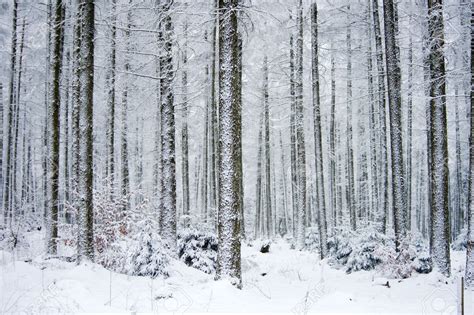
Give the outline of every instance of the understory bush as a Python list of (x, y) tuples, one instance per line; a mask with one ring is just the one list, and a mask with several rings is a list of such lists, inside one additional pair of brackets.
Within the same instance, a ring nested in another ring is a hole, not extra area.
[(217, 266), (217, 254), (218, 244), (215, 234), (208, 232), (199, 231), (193, 228), (188, 228), (181, 230), (178, 234), (178, 253), (179, 259), (187, 265), (202, 271), (208, 274), (214, 274)]
[(420, 273), (429, 273), (432, 269), (432, 262), (427, 250), (427, 247), (421, 236), (417, 235), (412, 236), (409, 242), (405, 241), (400, 245), (398, 253), (395, 249), (395, 245), (394, 238), (379, 232), (375, 229), (370, 227), (354, 231), (343, 228), (339, 228), (335, 230), (333, 236), (328, 238), (328, 245), (329, 249), (328, 262), (335, 267), (345, 269), (348, 274), (360, 270), (376, 270), (384, 276), (391, 278), (408, 278), (414, 271)]

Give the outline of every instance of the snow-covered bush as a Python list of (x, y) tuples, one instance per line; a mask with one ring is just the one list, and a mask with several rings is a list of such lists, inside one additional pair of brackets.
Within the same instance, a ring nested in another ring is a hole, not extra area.
[(336, 267), (343, 268), (349, 273), (361, 270), (376, 270), (382, 275), (389, 278), (408, 278), (413, 272), (424, 273), (429, 273), (432, 269), (432, 264), (431, 259), (427, 253), (427, 246), (421, 235), (417, 234), (407, 238), (400, 246), (400, 251), (395, 251), (395, 244), (393, 236), (388, 236), (379, 232), (373, 228), (369, 227), (353, 231), (343, 228), (338, 228), (332, 237), (328, 238), (329, 256), (328, 262)]
[(384, 262), (387, 252), (386, 253), (388, 238), (383, 234), (378, 232), (374, 229), (362, 229), (356, 238), (354, 238), (355, 242), (351, 246), (351, 250), (347, 258), (346, 266), (347, 268), (346, 272), (350, 273), (354, 271), (375, 269), (376, 266)]
[(212, 233), (202, 232), (192, 228), (188, 228), (180, 231), (178, 234), (178, 255), (181, 261), (182, 261), (187, 265), (195, 268), (209, 274), (215, 273), (217, 265), (217, 252), (218, 244), (216, 236)]
[(146, 219), (138, 223), (138, 233), (132, 237), (130, 244), (126, 252), (127, 257), (125, 261), (124, 271), (128, 274), (139, 276), (149, 276), (153, 278), (160, 276), (169, 277), (169, 272), (170, 256), (167, 249), (163, 244), (161, 239), (156, 232), (157, 230), (153, 225), (153, 221)]
[(342, 228), (338, 228), (332, 237), (328, 238), (329, 262), (334, 265), (345, 265), (347, 261), (349, 256), (352, 252), (352, 247), (351, 240), (355, 237), (355, 233), (347, 229)]
[(466, 250), (467, 246), (467, 229), (465, 228), (463, 229), (462, 229), (460, 233), (453, 242), (451, 246), (452, 249), (456, 251), (461, 251)]
[(315, 227), (310, 227), (306, 229), (305, 242), (305, 248), (310, 251), (319, 251), (320, 246), (319, 241), (319, 232), (317, 228)]

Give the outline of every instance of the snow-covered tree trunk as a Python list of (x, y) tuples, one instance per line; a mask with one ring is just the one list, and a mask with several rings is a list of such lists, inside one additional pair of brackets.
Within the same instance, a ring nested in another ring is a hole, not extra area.
[(379, 7), (378, 0), (373, 0), (373, 6), (372, 6), (374, 25), (374, 32), (376, 52), (377, 71), (378, 75), (377, 79), (378, 83), (378, 99), (379, 103), (378, 110), (379, 114), (380, 130), (379, 140), (380, 142), (380, 172), (381, 178), (380, 183), (381, 199), (379, 203), (381, 224), (384, 232), (387, 232), (388, 208), (389, 201), (388, 170), (388, 159), (389, 157), (388, 152), (387, 137), (386, 114), (386, 101), (385, 70), (383, 56), (383, 50), (381, 29), (379, 13)]
[(265, 207), (263, 208), (265, 211), (265, 232), (267, 238), (273, 237), (272, 212), (272, 199), (276, 197), (272, 198), (271, 187), (271, 174), (270, 129), (269, 97), (268, 66), (268, 59), (265, 55), (263, 65), (263, 72), (264, 76), (263, 85), (264, 118), (264, 133), (265, 171), (264, 170), (265, 178)]
[(218, 265), (216, 278), (227, 278), (238, 287), (242, 287), (241, 272), (241, 255), (240, 251), (241, 243), (240, 213), (241, 207), (240, 188), (241, 160), (239, 144), (241, 146), (241, 104), (238, 103), (239, 95), (238, 42), (238, 22), (237, 18), (238, 0), (219, 0), (219, 150), (219, 179), (218, 184), (219, 188), (218, 201), (218, 238), (219, 242), (218, 253)]
[[(130, 72), (130, 60), (129, 53), (126, 53), (124, 57), (124, 68), (125, 72), (124, 77), (124, 85), (122, 93), (121, 112), (121, 145), (120, 149), (121, 169), (121, 192), (122, 198), (125, 198), (123, 217), (127, 215), (127, 212), (130, 208), (130, 184), (129, 163), (128, 140), (128, 102), (129, 94), (128, 96), (129, 88), (129, 78), (127, 73)], [(126, 29), (124, 33), (126, 51), (130, 52), (131, 48), (130, 39), (130, 29), (132, 25), (132, 12), (130, 9), (127, 15), (127, 22)]]
[(367, 67), (368, 77), (369, 111), (370, 145), (370, 165), (371, 181), (370, 179), (372, 201), (371, 204), (371, 213), (373, 221), (376, 225), (376, 227), (379, 232), (383, 232), (381, 221), (381, 214), (379, 210), (379, 200), (381, 197), (379, 194), (379, 169), (378, 160), (377, 139), (379, 131), (379, 126), (376, 113), (374, 89), (373, 61), (372, 38), (373, 24), (371, 0), (367, 0), (367, 19), (369, 22), (367, 28), (368, 45), (367, 48)]
[(298, 192), (297, 207), (297, 222), (296, 245), (299, 250), (304, 249), (305, 233), (306, 211), (306, 168), (305, 145), (304, 122), (303, 88), (303, 13), (302, 0), (300, 0), (298, 6), (297, 30), (295, 80), (295, 98), (296, 116), (295, 120), (296, 128), (297, 158), (297, 188)]
[(80, 225), (79, 236), (80, 248), (79, 255), (79, 261), (85, 259), (94, 260), (94, 232), (93, 228), (94, 224), (93, 193), (94, 174), (93, 167), (93, 101), (94, 79), (94, 41), (95, 29), (94, 25), (95, 11), (95, 7), (94, 0), (82, 0), (80, 4), (82, 12), (83, 23), (81, 47), (81, 86), (80, 135), (80, 172), (79, 187), (81, 199), (79, 227)]
[(331, 42), (331, 49), (330, 58), (331, 68), (330, 72), (331, 88), (330, 114), (329, 133), (329, 173), (330, 183), (329, 187), (330, 201), (330, 206), (332, 218), (332, 227), (334, 228), (341, 223), (339, 220), (343, 218), (338, 217), (337, 209), (336, 168), (336, 129), (335, 116), (336, 96), (335, 65), (334, 48), (334, 44), (335, 43)]
[(160, 81), (161, 95), (161, 133), (162, 139), (161, 156), (161, 186), (162, 190), (160, 196), (161, 200), (160, 204), (162, 212), (161, 215), (161, 234), (164, 240), (165, 244), (172, 252), (176, 252), (176, 173), (175, 140), (175, 120), (174, 101), (173, 84), (174, 80), (173, 59), (173, 25), (170, 13), (173, 5), (173, 0), (165, 0), (160, 3), (160, 7), (162, 15), (159, 26), (162, 36), (160, 37), (161, 43), (160, 69), (161, 75)]
[(431, 235), (430, 250), (433, 260), (434, 266), (438, 268), (446, 276), (450, 276), (450, 248), (449, 243), (450, 239), (449, 200), (449, 183), (448, 146), (446, 112), (446, 84), (445, 79), (446, 75), (444, 55), (444, 29), (442, 0), (429, 0), (428, 5), (429, 23), (428, 23), (430, 42), (429, 58), (430, 66), (430, 108), (431, 126), (430, 130), (431, 136), (431, 179), (430, 177), (432, 187), (431, 194)]
[(469, 178), (468, 183), (469, 193), (468, 197), (469, 201), (469, 206), (467, 215), (468, 227), (467, 252), (465, 282), (467, 287), (474, 289), (474, 187), (473, 183), (474, 175), (474, 52), (474, 12), (471, 4), (471, 30), (470, 47), (471, 51), (470, 66), (471, 71), (470, 110), (470, 133), (469, 142), (470, 146), (469, 153)]
[(312, 45), (312, 77), (313, 115), (315, 150), (315, 172), (318, 194), (317, 202), (318, 204), (317, 210), (319, 214), (318, 227), (320, 238), (320, 255), (323, 259), (327, 254), (327, 231), (325, 190), (323, 158), (322, 149), (321, 113), (320, 106), (320, 93), (319, 70), (318, 34), (318, 14), (317, 5), (316, 2), (311, 5), (311, 23)]
[(107, 73), (107, 81), (106, 90), (107, 94), (108, 124), (106, 130), (107, 140), (106, 175), (109, 186), (109, 193), (111, 198), (114, 198), (115, 161), (115, 122), (116, 100), (116, 53), (117, 29), (116, 25), (117, 17), (117, 8), (116, 0), (112, 0), (111, 3), (110, 32), (110, 42), (109, 63)]
[(16, 65), (17, 51), (17, 28), (18, 6), (18, 0), (13, 1), (12, 35), (11, 40), (12, 41), (11, 48), (10, 71), (9, 94), (9, 100), (7, 116), (6, 136), (7, 140), (4, 154), (6, 158), (3, 194), (3, 200), (4, 222), (6, 225), (10, 220), (11, 222), (12, 210), (10, 206), (11, 176), (10, 172), (11, 158), (11, 151), (13, 139), (12, 135), (13, 127), (13, 112), (15, 101), (15, 96), (16, 92), (15, 85)]
[[(293, 237), (297, 238), (296, 237), (296, 227), (297, 217), (296, 217), (298, 201), (298, 191), (297, 187), (298, 183), (297, 179), (298, 177), (297, 173), (296, 146), (296, 109), (295, 86), (295, 65), (294, 42), (293, 33), (290, 37), (290, 65), (290, 101), (291, 105), (290, 114), (290, 158), (291, 176), (292, 208), (292, 229)], [(290, 15), (290, 19), (292, 18)]]
[[(352, 56), (351, 21), (348, 19), (346, 38), (347, 60), (347, 98), (346, 102), (347, 106), (346, 109), (347, 113), (346, 120), (346, 134), (347, 166), (347, 170), (346, 174), (347, 178), (346, 197), (346, 203), (349, 213), (350, 227), (351, 225), (352, 230), (356, 230), (357, 226), (356, 208), (355, 199), (355, 192), (354, 161), (353, 144), (352, 127), (353, 123), (352, 118)], [(350, 5), (347, 6), (347, 11), (350, 12)]]
[(182, 94), (181, 138), (182, 164), (182, 177), (183, 211), (183, 215), (189, 215), (190, 200), (189, 187), (189, 165), (188, 132), (188, 101), (187, 97), (188, 91), (188, 79), (187, 66), (188, 62), (187, 51), (187, 33), (188, 25), (186, 21), (183, 26), (183, 34), (185, 43), (182, 48), (182, 59), (183, 65), (182, 75)]
[(407, 133), (406, 174), (406, 178), (407, 200), (406, 204), (407, 210), (407, 230), (411, 232), (412, 210), (412, 161), (413, 139), (413, 38), (410, 32), (409, 41), (408, 64), (408, 72), (407, 111)]
[(49, 212), (50, 218), (49, 222), (50, 226), (49, 230), (50, 234), (48, 238), (48, 253), (54, 256), (57, 252), (58, 224), (59, 200), (59, 173), (60, 151), (60, 99), (61, 55), (61, 51), (63, 44), (63, 33), (64, 13), (62, 0), (57, 0), (55, 4), (55, 12), (53, 26), (53, 51), (51, 67), (52, 80), (51, 85), (50, 107), (49, 114), (51, 115), (50, 120), (50, 140), (51, 148), (49, 170), (49, 182), (51, 194), (50, 208)]
[(396, 35), (397, 23), (394, 2), (393, 0), (384, 0), (384, 11), (385, 43), (388, 89), (388, 97), (390, 113), (390, 133), (391, 145), (392, 177), (393, 213), (396, 244), (397, 250), (406, 233), (406, 200), (405, 177), (405, 166), (403, 160), (403, 145), (401, 115), (401, 75), (399, 53), (399, 49), (397, 45)]

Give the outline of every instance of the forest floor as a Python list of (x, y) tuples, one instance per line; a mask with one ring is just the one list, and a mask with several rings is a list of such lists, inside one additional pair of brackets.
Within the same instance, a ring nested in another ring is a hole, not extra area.
[[(44, 260), (41, 256), (31, 252), (18, 252), (14, 255), (0, 250), (0, 314), (41, 314), (95, 312), (105, 313), (132, 312), (161, 314), (165, 313), (176, 314), (215, 312), (222, 313), (281, 313), (304, 314), (308, 313), (413, 314), (457, 314), (457, 303), (461, 278), (464, 268), (464, 252), (452, 252), (452, 264), (453, 276), (447, 279), (435, 272), (427, 275), (415, 274), (411, 278), (403, 280), (389, 280), (379, 277), (375, 271), (362, 271), (351, 274), (333, 268), (319, 258), (317, 253), (301, 252), (290, 249), (289, 245), (282, 241), (272, 245), (269, 253), (261, 254), (257, 247), (242, 246), (242, 257), (243, 289), (239, 290), (222, 281), (214, 281), (212, 276), (177, 262), (173, 263), (170, 277), (166, 279), (128, 276), (111, 272), (96, 264), (85, 264), (79, 265), (55, 259)], [(474, 292), (465, 292), (466, 309), (464, 314), (474, 314)]]

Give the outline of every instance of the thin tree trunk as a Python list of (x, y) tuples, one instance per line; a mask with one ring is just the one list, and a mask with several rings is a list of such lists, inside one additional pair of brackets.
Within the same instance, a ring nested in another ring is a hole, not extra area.
[(467, 213), (468, 235), (467, 243), (465, 283), (467, 287), (474, 288), (474, 187), (473, 183), (474, 173), (474, 89), (472, 88), (474, 85), (474, 12), (471, 4), (471, 19), (470, 23), (471, 27), (470, 47), (471, 51), (470, 67), (471, 71), (471, 88), (470, 95), (471, 99), (470, 104), (470, 133), (469, 142), (470, 146), (469, 155), (469, 175), (468, 186), (469, 190), (468, 201), (469, 208)]
[(318, 206), (316, 210), (319, 218), (318, 222), (318, 226), (320, 242), (320, 256), (322, 260), (327, 254), (327, 224), (326, 215), (324, 171), (322, 140), (321, 122), (320, 99), (319, 65), (318, 38), (318, 15), (317, 4), (313, 2), (311, 9), (312, 54), (312, 68), (313, 108), (315, 152), (315, 172), (318, 194)]

